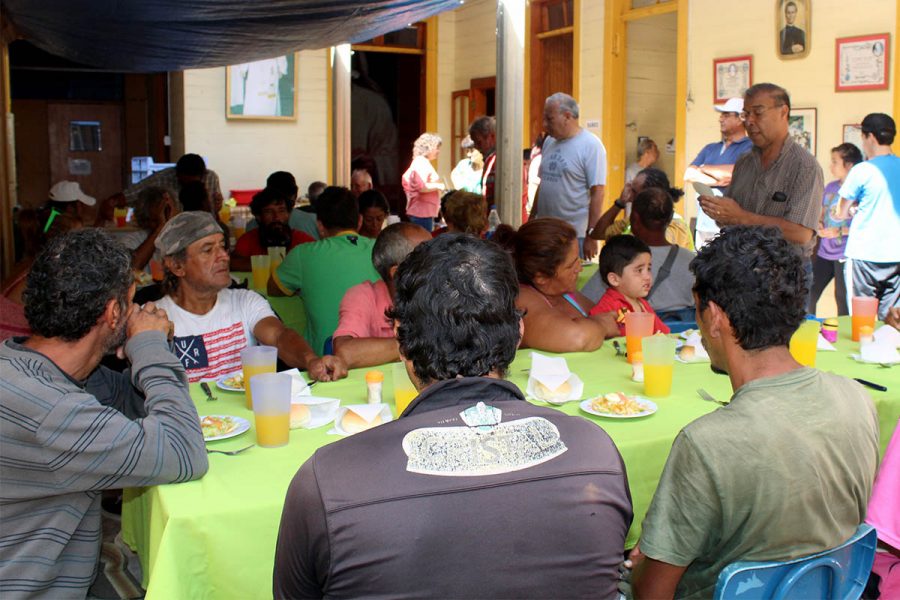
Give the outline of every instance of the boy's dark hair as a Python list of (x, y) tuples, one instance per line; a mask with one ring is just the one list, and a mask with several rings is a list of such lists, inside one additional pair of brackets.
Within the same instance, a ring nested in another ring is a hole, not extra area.
[(266, 181), (266, 188), (279, 192), (283, 195), (291, 199), (292, 201), (296, 199), (298, 192), (298, 187), (295, 178), (290, 172), (282, 171), (276, 171), (269, 175)]
[(201, 177), (205, 175), (206, 171), (206, 164), (202, 157), (196, 154), (189, 153), (180, 157), (175, 166), (176, 174), (188, 177)]
[(625, 269), (639, 254), (651, 254), (649, 246), (634, 236), (625, 234), (613, 236), (606, 241), (599, 255), (599, 271), (603, 280), (607, 286), (613, 287), (608, 280), (608, 274), (614, 273), (621, 276)]
[(190, 181), (182, 185), (179, 192), (179, 201), (184, 211), (202, 211), (211, 212), (212, 206), (205, 184), (201, 181)]

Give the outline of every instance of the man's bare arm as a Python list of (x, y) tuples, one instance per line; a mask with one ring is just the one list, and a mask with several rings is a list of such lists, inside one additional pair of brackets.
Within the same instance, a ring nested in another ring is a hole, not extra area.
[(333, 339), (335, 356), (341, 358), (349, 368), (369, 367), (399, 361), (398, 345), (395, 338), (358, 338), (350, 336), (341, 336)]
[(638, 600), (645, 599), (660, 600), (673, 598), (677, 585), (687, 568), (677, 566), (650, 558), (646, 556), (635, 566), (632, 577), (632, 589), (634, 598)]

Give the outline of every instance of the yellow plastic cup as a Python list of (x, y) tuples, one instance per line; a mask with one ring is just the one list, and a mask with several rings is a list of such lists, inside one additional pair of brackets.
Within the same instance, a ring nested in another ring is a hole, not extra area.
[(817, 344), (820, 329), (820, 325), (817, 321), (809, 320), (805, 320), (800, 326), (791, 338), (789, 346), (790, 352), (794, 359), (802, 365), (810, 367), (815, 367)]
[(277, 348), (270, 346), (254, 346), (244, 348), (241, 352), (241, 357), (247, 408), (253, 410), (251, 379), (255, 376), (262, 374), (275, 372), (277, 365)]
[(253, 392), (253, 408), (257, 440), (257, 444), (262, 447), (277, 447), (286, 445), (289, 441), (291, 397), (291, 376), (285, 373), (266, 373), (257, 375), (250, 380), (250, 387)]
[(267, 289), (271, 271), (271, 257), (268, 255), (259, 255), (251, 256), (251, 260), (253, 287), (255, 290), (265, 294)]
[(418, 392), (408, 375), (405, 364), (402, 362), (392, 364), (393, 391), (394, 395), (396, 415), (399, 417), (414, 399), (418, 396)]
[(660, 334), (646, 337), (642, 339), (642, 346), (644, 378), (644, 393), (650, 397), (664, 397), (670, 395), (672, 386), (676, 341), (664, 335)]

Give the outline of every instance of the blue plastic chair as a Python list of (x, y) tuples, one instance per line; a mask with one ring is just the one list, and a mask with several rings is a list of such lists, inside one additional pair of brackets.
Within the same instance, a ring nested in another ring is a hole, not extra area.
[(790, 598), (807, 599), (858, 600), (865, 588), (874, 559), (877, 540), (875, 528), (863, 523), (848, 541), (835, 548), (812, 555), (787, 561), (760, 562), (740, 561), (728, 565), (719, 575), (714, 595), (714, 600), (782, 600)]
[(671, 333), (680, 333), (687, 330), (692, 329), (698, 329), (697, 321), (678, 321), (674, 320), (668, 321), (664, 320), (663, 322), (669, 327)]

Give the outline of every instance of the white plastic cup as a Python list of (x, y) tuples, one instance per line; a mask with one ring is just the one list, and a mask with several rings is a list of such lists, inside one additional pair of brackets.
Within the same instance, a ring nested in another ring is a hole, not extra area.
[(258, 445), (262, 447), (279, 447), (287, 444), (289, 439), (291, 400), (291, 376), (285, 373), (265, 373), (254, 376), (249, 383), (253, 393), (253, 407)]

